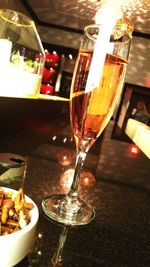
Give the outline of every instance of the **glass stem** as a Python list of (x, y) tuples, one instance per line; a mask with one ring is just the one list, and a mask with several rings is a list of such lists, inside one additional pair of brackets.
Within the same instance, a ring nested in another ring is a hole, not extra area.
[(81, 207), (82, 203), (78, 200), (78, 189), (81, 171), (84, 163), (85, 161), (86, 156), (89, 149), (89, 144), (86, 142), (81, 142), (81, 145), (77, 147), (77, 153), (75, 166), (75, 170), (71, 187), (68, 194), (66, 195), (61, 204), (60, 208), (60, 212), (64, 213), (63, 214), (68, 220), (74, 218), (72, 217), (76, 216)]
[(60, 235), (57, 248), (55, 253), (51, 261), (52, 266), (54, 267), (61, 266), (62, 262), (62, 256), (63, 250), (67, 235), (69, 227), (70, 226), (66, 225), (63, 228), (63, 230), (61, 234)]
[(77, 154), (76, 160), (75, 169), (73, 180), (70, 190), (68, 194), (69, 197), (77, 198), (78, 190), (79, 181), (81, 172), (82, 170), (83, 164), (84, 164), (87, 153), (82, 151), (79, 151)]

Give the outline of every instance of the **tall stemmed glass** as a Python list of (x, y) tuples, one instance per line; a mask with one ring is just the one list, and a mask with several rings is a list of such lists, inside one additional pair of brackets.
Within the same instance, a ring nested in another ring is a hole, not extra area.
[(86, 224), (93, 220), (95, 216), (94, 209), (87, 203), (78, 197), (78, 187), (80, 178), (80, 174), (87, 154), (92, 145), (102, 132), (108, 123), (112, 115), (120, 96), (124, 80), (131, 41), (131, 25), (126, 20), (120, 20), (115, 26), (106, 28), (105, 25), (91, 25), (86, 27), (76, 63), (71, 87), (70, 102), (70, 111), (71, 123), (76, 143), (77, 153), (74, 176), (72, 184), (69, 193), (66, 195), (52, 195), (45, 198), (41, 204), (46, 215), (58, 222), (70, 225), (79, 225)]

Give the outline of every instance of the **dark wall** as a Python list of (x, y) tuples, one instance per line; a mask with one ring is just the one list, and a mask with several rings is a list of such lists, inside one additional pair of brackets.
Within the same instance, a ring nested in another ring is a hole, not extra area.
[(69, 102), (63, 101), (50, 100), (34, 99), (26, 99), (14, 98), (0, 97), (0, 138), (7, 137), (22, 131), (25, 130), (35, 127), (37, 127), (45, 123), (50, 123), (51, 121), (59, 119), (64, 116), (65, 112), (67, 115), (68, 113)]

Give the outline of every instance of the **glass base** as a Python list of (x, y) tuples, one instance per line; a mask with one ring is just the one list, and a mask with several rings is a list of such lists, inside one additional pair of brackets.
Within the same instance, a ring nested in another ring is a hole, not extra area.
[(58, 194), (60, 195), (52, 195), (45, 198), (42, 202), (42, 206), (43, 210), (48, 217), (56, 221), (57, 222), (62, 223), (68, 225), (85, 225), (91, 222), (95, 217), (95, 212), (93, 208), (87, 203), (82, 200), (78, 199), (78, 200), (81, 205), (78, 211), (73, 213), (69, 212), (63, 212), (65, 211), (61, 209), (61, 204), (63, 203), (66, 196), (67, 195)]

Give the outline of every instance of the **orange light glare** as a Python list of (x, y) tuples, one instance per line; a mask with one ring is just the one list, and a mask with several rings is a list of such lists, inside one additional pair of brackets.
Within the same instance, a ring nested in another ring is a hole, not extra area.
[(64, 151), (59, 152), (57, 156), (58, 158), (58, 162), (59, 160), (60, 165), (65, 166), (67, 166), (71, 164), (73, 160), (73, 157), (71, 152), (67, 150), (62, 150)]
[(96, 181), (95, 177), (94, 176), (91, 172), (82, 172), (80, 177), (80, 181), (81, 185), (88, 187), (89, 187), (93, 186)]

